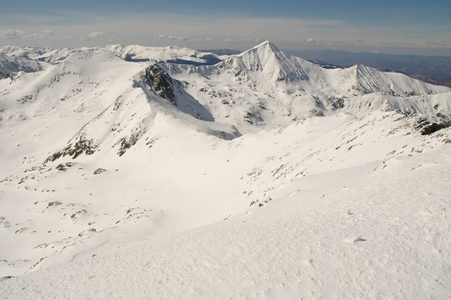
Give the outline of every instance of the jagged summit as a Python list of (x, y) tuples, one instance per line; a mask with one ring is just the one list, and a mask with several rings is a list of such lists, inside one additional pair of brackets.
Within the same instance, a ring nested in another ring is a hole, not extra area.
[(256, 50), (261, 51), (269, 51), (277, 53), (279, 53), (281, 52), (279, 48), (273, 43), (267, 40), (255, 46), (250, 49), (245, 51), (238, 55), (238, 56), (243, 55), (247, 52)]
[(235, 56), (233, 56), (229, 59), (235, 59), (240, 58), (241, 60), (249, 70), (253, 70), (258, 71), (263, 69), (263, 67), (270, 67), (276, 65), (282, 66), (283, 65), (287, 65), (287, 61), (290, 60), (290, 57), (278, 49), (276, 45), (268, 41), (266, 41), (258, 45)]
[(308, 75), (306, 70), (317, 67), (306, 61), (296, 57), (290, 56), (279, 50), (276, 45), (268, 41), (266, 41), (254, 47), (235, 56), (231, 56), (222, 63), (222, 66), (237, 76), (241, 74), (248, 78), (255, 78), (255, 80), (262, 82), (257, 78), (261, 76), (272, 85), (277, 82), (291, 82), (303, 80), (308, 80)]

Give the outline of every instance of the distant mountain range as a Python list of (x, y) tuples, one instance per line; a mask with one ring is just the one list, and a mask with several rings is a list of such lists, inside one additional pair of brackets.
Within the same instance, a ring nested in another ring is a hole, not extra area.
[(286, 52), (311, 61), (320, 61), (329, 64), (341, 67), (348, 67), (357, 64), (362, 64), (388, 72), (399, 72), (430, 83), (441, 85), (451, 86), (451, 56), (434, 56), (412, 55), (398, 55), (379, 53), (358, 53), (334, 50), (301, 50), (297, 51), (286, 51)]

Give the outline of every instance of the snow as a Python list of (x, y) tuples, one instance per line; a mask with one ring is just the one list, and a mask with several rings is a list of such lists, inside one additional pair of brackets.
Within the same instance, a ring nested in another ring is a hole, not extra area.
[[(432, 86), (397, 75), (381, 73), (361, 66), (363, 77), (354, 76), (353, 70), (324, 70), (307, 62), (286, 55), (268, 41), (256, 47), (213, 66), (182, 65), (163, 62), (159, 65), (171, 81), (175, 97), (173, 103), (153, 89), (156, 78), (145, 81), (146, 68), (170, 52), (172, 59), (186, 56), (190, 49), (111, 46), (97, 49), (75, 49), (59, 62), (33, 73), (20, 73), (0, 81), (0, 239), (0, 269), (0, 293), (4, 299), (120, 299), (124, 298), (207, 299), (425, 299), (451, 298), (451, 247), (450, 198), (451, 128), (444, 128), (430, 135), (421, 135), (417, 127), (422, 117), (434, 121), (450, 117), (450, 89)], [(151, 57), (151, 61), (130, 62), (120, 58), (123, 51)], [(93, 153), (67, 154), (81, 141), (92, 143)], [(346, 99), (342, 108), (325, 105), (329, 96)], [(375, 91), (347, 90), (359, 79)], [(59, 56), (61, 52), (40, 49), (39, 55)], [(397, 95), (385, 90), (390, 82), (401, 92)], [(276, 80), (279, 74), (294, 74), (290, 80)], [(245, 120), (248, 112), (254, 113), (253, 125)], [(312, 113), (312, 109), (323, 111), (323, 116)], [(413, 90), (415, 95), (403, 93)]]
[(444, 299), (450, 297), (449, 230), (449, 183), (444, 180), (437, 182), (435, 178), (450, 178), (449, 169), (440, 164), (450, 164), (449, 152), (439, 164), (435, 153), (408, 159), (392, 159), (382, 164), (360, 167), (298, 180), (294, 185), (302, 189), (294, 192), (288, 186), (277, 191), (280, 196), (263, 207), (209, 225), (146, 241), (127, 249), (83, 259), (75, 258), (69, 263), (44, 269), (2, 282), (2, 294), (17, 298), (66, 298), (70, 299), (89, 298), (183, 298), (187, 299), (206, 298), (287, 299), (300, 298), (407, 298), (412, 299), (431, 298)]

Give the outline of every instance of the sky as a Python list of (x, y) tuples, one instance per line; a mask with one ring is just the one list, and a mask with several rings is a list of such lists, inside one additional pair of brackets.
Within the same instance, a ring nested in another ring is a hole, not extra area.
[(451, 1), (447, 0), (395, 0), (362, 0), (358, 1), (344, 0), (262, 0), (258, 1), (252, 0), (158, 0), (107, 0), (0, 0), (0, 45), (52, 47), (90, 47), (111, 44), (136, 44), (148, 46), (178, 46), (199, 49), (227, 49), (244, 50), (268, 40), (285, 50), (340, 50), (358, 52), (377, 52), (397, 54), (451, 55)]

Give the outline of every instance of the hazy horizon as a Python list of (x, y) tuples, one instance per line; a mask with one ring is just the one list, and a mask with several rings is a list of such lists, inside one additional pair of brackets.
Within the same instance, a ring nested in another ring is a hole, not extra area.
[(339, 50), (355, 52), (379, 52), (392, 54), (451, 55), (451, 3), (412, 1), (375, 1), (366, 3), (350, 1), (337, 2), (329, 0), (323, 2), (284, 0), (276, 2), (266, 1), (241, 1), (215, 2), (199, 0), (189, 2), (179, 1), (163, 2), (137, 0), (125, 2), (117, 1), (79, 1), (74, 3), (43, 0), (38, 2), (20, 1), (3, 3), (0, 15), (0, 45), (52, 47), (57, 48), (67, 47), (71, 48), (99, 46), (109, 44), (137, 44), (147, 46), (178, 46), (199, 49), (228, 49), (245, 50), (265, 40), (270, 40), (285, 50)]

